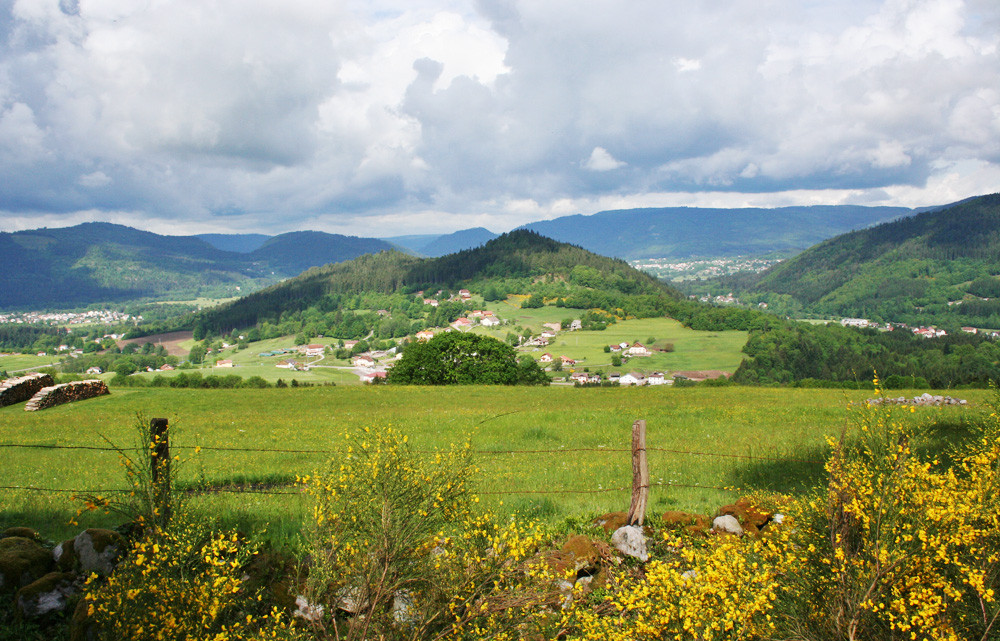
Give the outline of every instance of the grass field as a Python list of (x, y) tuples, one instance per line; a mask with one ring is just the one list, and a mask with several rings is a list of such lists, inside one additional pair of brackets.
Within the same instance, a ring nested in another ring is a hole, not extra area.
[(0, 371), (7, 371), (12, 376), (20, 375), (21, 371), (50, 366), (57, 363), (61, 360), (62, 356), (37, 356), (33, 354), (6, 354), (0, 356)]
[[(628, 509), (629, 490), (631, 479), (630, 459), (627, 450), (633, 420), (647, 419), (651, 480), (672, 485), (652, 488), (649, 513), (678, 509), (711, 512), (747, 489), (760, 488), (796, 493), (820, 478), (827, 436), (836, 436), (852, 420), (846, 404), (870, 396), (869, 392), (738, 388), (609, 388), (603, 389), (464, 387), (445, 388), (345, 386), (330, 388), (244, 390), (116, 389), (108, 396), (28, 414), (18, 405), (0, 409), (0, 444), (102, 446), (104, 436), (119, 444), (131, 443), (136, 412), (170, 419), (174, 449), (182, 458), (181, 481), (219, 483), (274, 482), (313, 472), (332, 456), (321, 451), (341, 448), (343, 431), (390, 425), (407, 433), (416, 450), (432, 450), (470, 439), (479, 469), (478, 484), (485, 503), (554, 520), (572, 516), (588, 518), (607, 511)], [(100, 490), (121, 488), (121, 473), (114, 453), (79, 449), (36, 449), (1, 447), (3, 486), (28, 486), (58, 490)], [(195, 496), (191, 507), (248, 529), (267, 526), (271, 537), (285, 541), (298, 532), (307, 504), (292, 486), (280, 486), (281, 495), (228, 493)], [(0, 529), (26, 523), (54, 538), (67, 536), (83, 527), (115, 524), (113, 518), (91, 512), (72, 528), (67, 523), (74, 510), (69, 492), (0, 489)], [(918, 409), (913, 418), (956, 426), (977, 410), (970, 408)], [(211, 447), (305, 450), (309, 453), (211, 450)], [(968, 390), (961, 394), (975, 404), (989, 392)], [(198, 455), (183, 446), (204, 448)], [(698, 453), (664, 452), (656, 448)]]

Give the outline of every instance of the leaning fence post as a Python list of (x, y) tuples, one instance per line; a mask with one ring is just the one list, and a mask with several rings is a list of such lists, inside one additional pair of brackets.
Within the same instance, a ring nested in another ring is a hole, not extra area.
[(634, 422), (632, 434), (632, 463), (633, 477), (631, 502), (627, 518), (627, 524), (642, 526), (646, 509), (649, 487), (649, 477), (646, 450), (646, 421), (641, 419)]
[(162, 418), (153, 418), (150, 423), (151, 484), (152, 488), (154, 513), (161, 524), (166, 524), (170, 518), (170, 499), (171, 491), (169, 439), (168, 419)]

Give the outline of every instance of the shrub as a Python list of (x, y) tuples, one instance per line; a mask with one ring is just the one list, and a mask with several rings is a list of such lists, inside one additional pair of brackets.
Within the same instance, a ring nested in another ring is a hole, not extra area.
[[(802, 503), (800, 548), (805, 550), (803, 572), (792, 576), (796, 583), (796, 601), (788, 620), (797, 633), (815, 639), (987, 639), (995, 635), (1000, 609), (996, 596), (1000, 586), (1000, 432), (1000, 394), (979, 427), (979, 437), (947, 454), (955, 464), (945, 467), (938, 456), (918, 454), (921, 432), (905, 417), (907, 411), (885, 403), (860, 409), (856, 441), (841, 439), (827, 465), (830, 483), (823, 494)], [(876, 395), (883, 393), (876, 380)]]
[[(516, 622), (524, 622), (548, 596), (551, 582), (536, 582), (545, 571), (528, 571), (519, 565), (537, 550), (543, 536), (537, 525), (499, 522), (491, 515), (473, 516), (471, 508), (478, 500), (469, 493), (471, 469), (467, 447), (420, 457), (410, 449), (405, 436), (388, 427), (347, 435), (347, 456), (331, 461), (325, 472), (302, 479), (315, 502), (309, 545), (312, 561), (307, 590), (318, 633), (343, 639), (394, 638), (483, 638), (502, 632), (508, 637)], [(353, 618), (334, 618), (337, 608), (355, 611)]]
[(254, 548), (233, 532), (212, 532), (206, 525), (175, 518), (167, 528), (153, 528), (135, 544), (130, 553), (107, 579), (92, 575), (86, 582), (85, 605), (92, 637), (110, 640), (155, 641), (180, 639), (222, 641), (227, 640), (275, 638), (288, 631), (277, 611), (258, 613), (258, 597), (244, 591), (243, 567), (254, 552)]

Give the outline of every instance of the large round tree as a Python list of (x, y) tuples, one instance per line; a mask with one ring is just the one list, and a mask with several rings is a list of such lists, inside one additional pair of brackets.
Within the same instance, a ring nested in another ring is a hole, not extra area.
[(546, 384), (548, 379), (534, 360), (528, 357), (518, 362), (516, 352), (512, 347), (496, 339), (487, 336), (456, 331), (440, 334), (426, 342), (412, 343), (406, 347), (403, 356), (388, 373), (389, 383), (436, 385), (455, 384)]

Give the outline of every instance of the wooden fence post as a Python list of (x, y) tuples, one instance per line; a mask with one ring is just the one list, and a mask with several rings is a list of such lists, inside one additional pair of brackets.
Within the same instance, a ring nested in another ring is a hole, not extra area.
[(646, 421), (641, 419), (634, 422), (632, 434), (632, 463), (633, 477), (631, 502), (627, 518), (627, 524), (642, 526), (646, 509), (649, 487), (649, 476), (646, 452)]
[(159, 522), (164, 525), (169, 521), (171, 512), (170, 505), (171, 491), (169, 437), (168, 419), (162, 418), (153, 418), (150, 423), (151, 473), (151, 478), (154, 507)]

